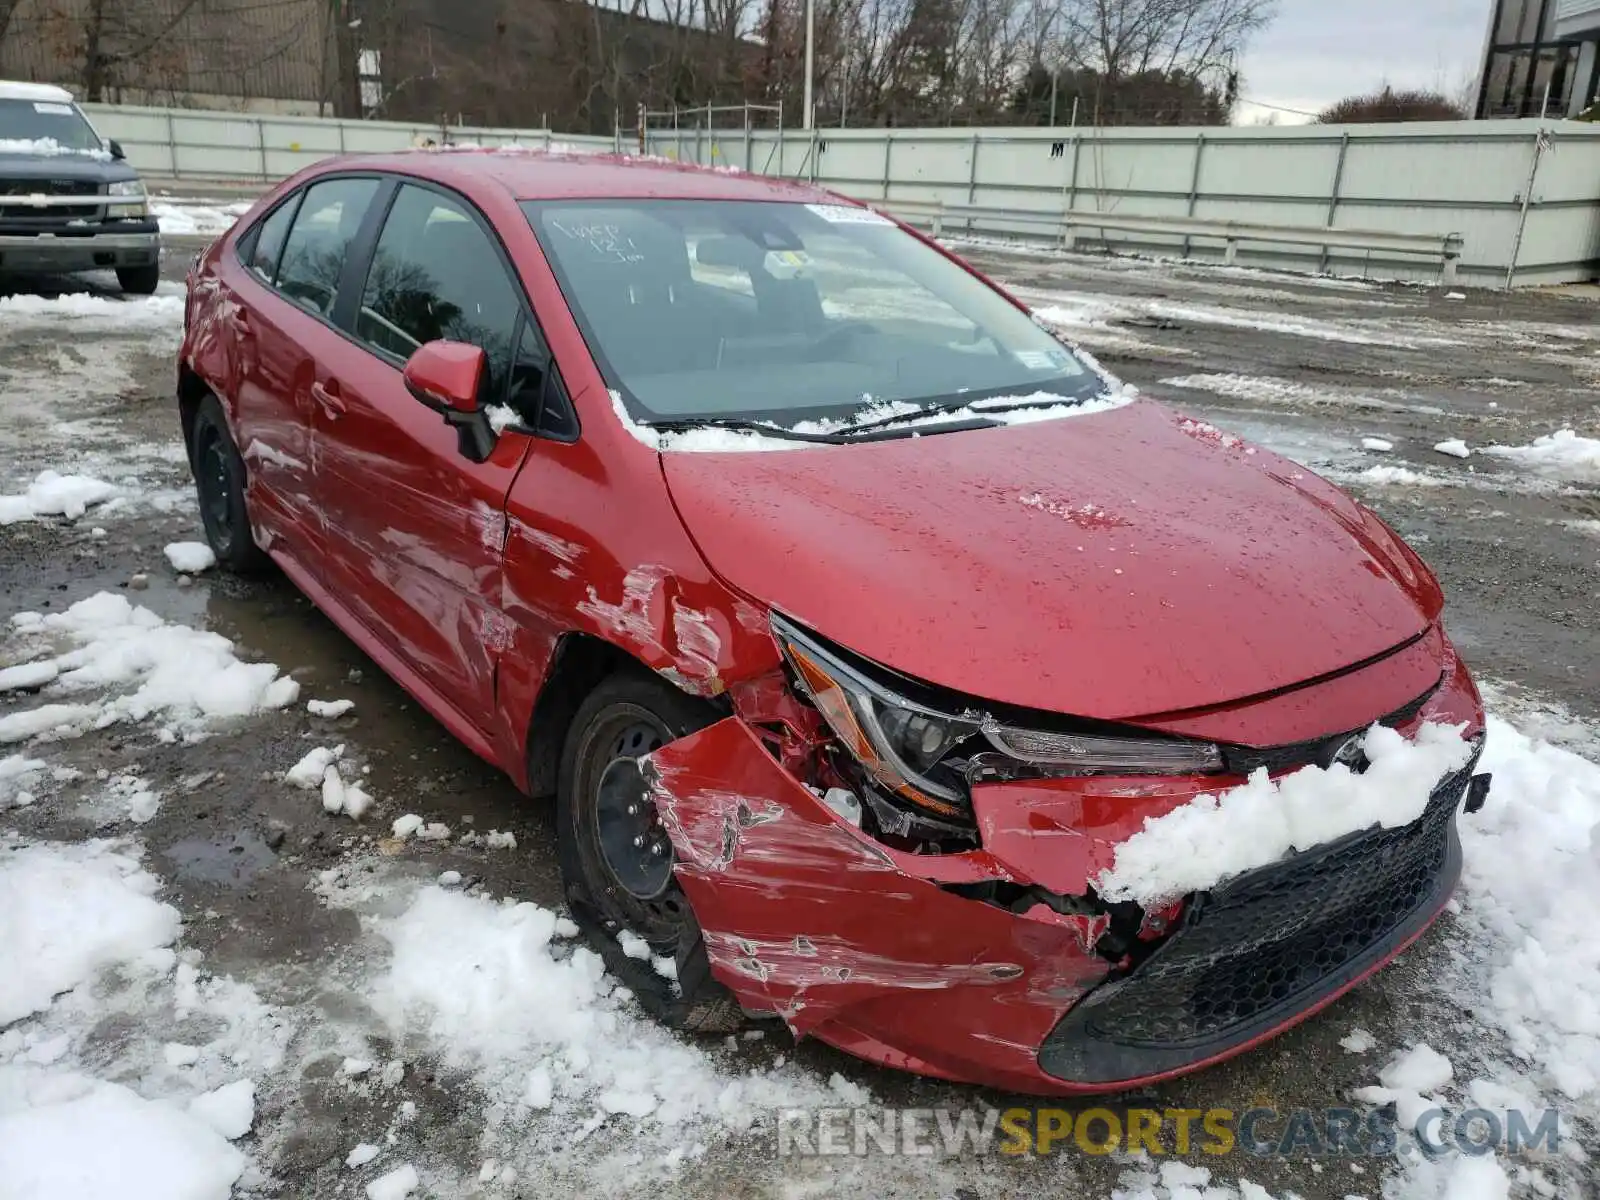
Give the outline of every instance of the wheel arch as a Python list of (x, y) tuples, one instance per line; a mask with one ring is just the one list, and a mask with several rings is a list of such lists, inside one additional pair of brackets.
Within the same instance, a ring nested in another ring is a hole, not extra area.
[(634, 670), (647, 675), (651, 671), (646, 665), (623, 648), (596, 635), (581, 631), (569, 631), (558, 638), (543, 680), (537, 693), (524, 735), (526, 790), (530, 796), (545, 797), (554, 795), (561, 753), (573, 718), (586, 696), (605, 679), (619, 671)]
[(177, 390), (180, 423), (186, 457), (193, 469), (193, 428), (200, 404), (213, 391), (203, 378), (185, 362), (180, 361), (178, 369)]

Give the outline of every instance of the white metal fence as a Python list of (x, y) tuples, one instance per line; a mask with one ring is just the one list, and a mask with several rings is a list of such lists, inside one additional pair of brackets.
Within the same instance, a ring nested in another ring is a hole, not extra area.
[(142, 173), (164, 179), (275, 182), (316, 161), (337, 154), (390, 152), (430, 142), (473, 143), (490, 146), (516, 143), (536, 147), (563, 145), (598, 152), (636, 148), (630, 139), (557, 134), (547, 130), (516, 130), (128, 106), (85, 104), (84, 109), (103, 136), (119, 140), (130, 160)]
[[(1128, 217), (1187, 218), (1239, 225), (1328, 227), (1461, 238), (1460, 279), (1478, 286), (1528, 285), (1590, 279), (1600, 273), (1600, 127), (1531, 120), (1386, 126), (1321, 126), (1284, 128), (795, 130), (681, 128), (649, 131), (646, 151), (671, 158), (809, 180), (863, 200), (968, 206), (987, 215), (945, 225), (944, 231), (1039, 236), (1041, 214), (1094, 211)], [(633, 131), (600, 138), (550, 132), (92, 105), (85, 107), (103, 134), (119, 139), (132, 162), (150, 176), (189, 180), (274, 181), (330, 154), (392, 151), (430, 140), (635, 152)], [(1362, 250), (1328, 243), (1300, 246), (1243, 241), (1234, 246), (1240, 263), (1426, 281), (1441, 278), (1440, 261), (1374, 246)], [(1093, 229), (1081, 232), (1077, 244), (1153, 254), (1222, 256), (1222, 246), (1181, 232)], [(1004, 220), (1006, 210), (1031, 215), (1020, 223)]]
[[(1462, 237), (1461, 280), (1479, 286), (1529, 285), (1591, 279), (1600, 271), (1600, 128), (1581, 123), (1522, 120), (1393, 125), (1225, 128), (967, 129), (766, 131), (688, 129), (651, 131), (647, 149), (669, 157), (805, 178), (861, 199), (965, 205), (1035, 214), (1092, 211), (1156, 218), (1193, 218), (1250, 225), (1332, 227)], [(1419, 280), (1438, 280), (1440, 262), (1386, 251), (1317, 246), (1300, 248), (1242, 243), (1238, 259), (1249, 264)], [(1107, 230), (1099, 242), (1110, 249), (1157, 254), (1219, 254), (1180, 233), (1160, 234)], [(989, 218), (972, 232), (1037, 234), (1038, 220), (1012, 224)], [(961, 224), (946, 222), (945, 232), (960, 233)]]

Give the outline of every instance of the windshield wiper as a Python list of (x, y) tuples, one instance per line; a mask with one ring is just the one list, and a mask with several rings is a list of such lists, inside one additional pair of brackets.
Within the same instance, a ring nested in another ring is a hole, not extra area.
[(850, 435), (882, 429), (890, 426), (922, 422), (925, 418), (960, 415), (963, 421), (997, 423), (999, 414), (1016, 409), (1081, 404), (1086, 397), (1050, 394), (1047, 399), (1031, 399), (1023, 397), (991, 397), (963, 398), (959, 401), (933, 405), (922, 409), (841, 427), (839, 432)]
[(971, 401), (964, 400), (958, 403), (936, 405), (892, 416), (887, 416), (841, 427), (838, 433), (850, 436), (903, 424), (922, 421), (927, 418), (945, 416), (965, 421), (980, 419), (992, 425), (986, 412), (970, 409)]
[(838, 433), (802, 432), (775, 424), (735, 418), (697, 418), (650, 422), (648, 427), (659, 432), (672, 433), (688, 432), (697, 429), (710, 428), (762, 435), (781, 439), (822, 444), (847, 444), (851, 439)]

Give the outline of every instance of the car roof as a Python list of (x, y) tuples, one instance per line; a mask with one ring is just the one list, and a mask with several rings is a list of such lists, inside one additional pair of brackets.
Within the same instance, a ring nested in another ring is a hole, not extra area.
[(0, 99), (64, 102), (71, 103), (73, 99), (72, 95), (67, 89), (53, 85), (19, 81), (0, 80)]
[(660, 198), (714, 200), (773, 200), (791, 202), (840, 202), (837, 196), (813, 186), (727, 168), (708, 168), (655, 157), (578, 153), (517, 147), (473, 148), (442, 147), (410, 150), (392, 154), (353, 157), (334, 160), (344, 170), (354, 166), (416, 174), (458, 186), (492, 178), (519, 200)]

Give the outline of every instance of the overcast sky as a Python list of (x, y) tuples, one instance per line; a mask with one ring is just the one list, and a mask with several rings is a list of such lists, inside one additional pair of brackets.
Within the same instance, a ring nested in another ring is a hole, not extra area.
[[(1267, 112), (1249, 101), (1314, 112), (1346, 96), (1376, 89), (1386, 80), (1397, 87), (1439, 87), (1454, 96), (1468, 79), (1477, 77), (1492, 0), (1279, 0), (1277, 18), (1249, 45), (1242, 64), (1244, 98), (1235, 120), (1251, 124)], [(1286, 124), (1307, 119), (1283, 112), (1279, 119)]]

